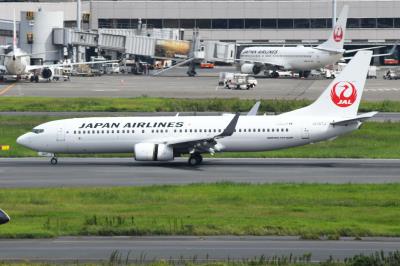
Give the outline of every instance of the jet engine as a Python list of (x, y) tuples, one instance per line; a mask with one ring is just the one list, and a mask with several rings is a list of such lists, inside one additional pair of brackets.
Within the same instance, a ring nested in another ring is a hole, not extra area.
[(249, 63), (246, 63), (241, 66), (241, 72), (245, 74), (253, 74), (255, 75), (259, 74), (262, 69), (262, 66)]
[(134, 146), (135, 160), (140, 161), (165, 161), (172, 160), (174, 159), (174, 155), (173, 148), (165, 144), (143, 143), (139, 143)]
[(42, 78), (47, 79), (51, 78), (53, 74), (52, 70), (49, 68), (43, 68), (41, 72), (41, 74)]

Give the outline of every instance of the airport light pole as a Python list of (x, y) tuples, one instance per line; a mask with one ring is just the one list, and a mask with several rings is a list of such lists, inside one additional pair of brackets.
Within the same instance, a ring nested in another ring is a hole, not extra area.
[(336, 12), (336, 0), (332, 0), (332, 28), (334, 28), (334, 25), (335, 27), (337, 17)]
[[(77, 21), (76, 19), (77, 27), (77, 31), (80, 32), (81, 30), (81, 0), (77, 0), (77, 15), (76, 13)], [(76, 48), (77, 63), (78, 62), (82, 61), (81, 60), (80, 46), (78, 45)]]

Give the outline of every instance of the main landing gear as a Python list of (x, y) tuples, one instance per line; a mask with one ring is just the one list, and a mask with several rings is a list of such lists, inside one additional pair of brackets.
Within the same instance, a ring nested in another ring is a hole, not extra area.
[(51, 166), (52, 165), (56, 165), (58, 162), (57, 157), (52, 157), (50, 161)]
[(201, 164), (203, 160), (202, 156), (198, 153), (193, 153), (195, 154), (191, 154), (188, 160), (188, 164), (191, 166), (193, 166)]

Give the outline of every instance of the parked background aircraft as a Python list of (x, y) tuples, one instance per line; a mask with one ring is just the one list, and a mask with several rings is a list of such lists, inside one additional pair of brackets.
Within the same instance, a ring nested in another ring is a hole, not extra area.
[[(328, 37), (327, 41), (316, 47), (306, 47), (302, 46), (290, 47), (250, 47), (243, 49), (240, 55), (241, 71), (242, 73), (258, 75), (263, 70), (273, 70), (272, 75), (275, 78), (279, 76), (277, 70), (290, 70), (299, 71), (300, 77), (308, 77), (312, 69), (319, 69), (327, 65), (337, 63), (343, 56), (343, 54), (364, 50), (383, 47), (383, 46), (351, 50), (346, 50), (343, 48), (345, 38), (348, 8), (346, 4), (343, 8), (335, 25)], [(388, 54), (373, 55), (380, 56), (391, 55)]]
[(119, 60), (99, 61), (90, 62), (68, 63), (53, 64), (37, 65), (30, 65), (30, 59), (32, 55), (38, 55), (36, 54), (29, 54), (17, 47), (16, 24), (15, 17), (14, 13), (13, 34), (13, 38), (12, 51), (6, 54), (0, 55), (0, 56), (4, 56), (4, 64), (6, 71), (4, 78), (12, 78), (18, 80), (22, 78), (28, 78), (32, 81), (38, 82), (40, 77), (41, 78), (48, 80), (52, 79), (54, 73), (54, 69), (58, 67), (62, 67), (78, 65), (95, 64), (99, 64), (117, 62)]
[(67, 119), (54, 121), (42, 124), (17, 139), (18, 143), (31, 149), (47, 153), (52, 156), (51, 163), (56, 165), (57, 159), (55, 154), (62, 153), (134, 153), (137, 161), (167, 161), (183, 154), (190, 154), (188, 164), (193, 165), (200, 164), (202, 160), (201, 153), (210, 153), (226, 151), (259, 151), (279, 149), (293, 147), (330, 139), (349, 132), (359, 128), (362, 121), (373, 116), (376, 112), (369, 113), (362, 115), (357, 114), (372, 54), (372, 51), (359, 51), (348, 65), (313, 104), (297, 110), (274, 116), (258, 116), (254, 115), (242, 116), (230, 114), (220, 116), (152, 117), (100, 117)]

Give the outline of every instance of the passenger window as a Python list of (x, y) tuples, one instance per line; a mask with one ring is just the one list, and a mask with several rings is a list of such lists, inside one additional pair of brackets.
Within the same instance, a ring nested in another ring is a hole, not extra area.
[(119, 134), (119, 130), (117, 130), (116, 133)]
[(288, 132), (288, 128), (286, 128), (286, 132)]
[(123, 131), (122, 129), (122, 133), (125, 133), (124, 129)]
[(74, 134), (76, 134), (76, 131), (74, 131)]
[(264, 129), (263, 127), (262, 132), (265, 132), (265, 128)]
[(241, 129), (239, 129), (239, 132), (241, 132)]
[(180, 129), (179, 132), (182, 133), (182, 129)]
[(272, 129), (272, 132), (274, 132), (274, 129)]
[(270, 132), (270, 129), (267, 129), (267, 132)]
[(192, 133), (192, 129), (190, 129), (190, 133)]

